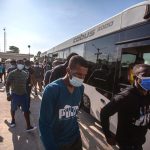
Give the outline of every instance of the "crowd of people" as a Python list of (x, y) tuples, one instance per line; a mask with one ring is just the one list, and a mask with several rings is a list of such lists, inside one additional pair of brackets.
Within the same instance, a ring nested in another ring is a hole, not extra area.
[[(16, 126), (15, 117), (15, 113), (18, 108), (20, 108), (24, 113), (24, 115), (26, 122), (27, 127), (26, 130), (28, 132), (36, 129), (36, 127), (33, 127), (30, 122), (30, 103), (31, 99), (30, 94), (31, 96), (31, 91), (34, 90), (34, 93), (36, 97), (38, 95), (38, 91), (41, 93), (43, 89), (44, 88), (42, 87), (47, 85), (42, 83), (45, 83), (45, 77), (44, 77), (47, 71), (52, 69), (50, 63), (49, 63), (45, 61), (43, 63), (39, 63), (38, 61), (33, 62), (25, 59), (21, 60), (17, 60), (12, 59), (10, 62), (9, 66), (6, 71), (5, 63), (4, 62), (0, 62), (0, 83), (2, 83), (3, 82), (6, 88), (7, 100), (12, 102), (11, 103), (11, 115), (12, 119), (10, 123), (10, 127), (12, 128)], [(52, 63), (53, 67), (61, 63), (60, 61), (56, 60)], [(49, 79), (48, 78), (47, 84), (49, 83)]]
[[(9, 127), (16, 127), (15, 117), (15, 113), (18, 108), (22, 108), (26, 122), (26, 131), (30, 132), (36, 129), (37, 127), (32, 126), (30, 122), (30, 96), (32, 88), (36, 97), (39, 92), (43, 92), (42, 97), (39, 121), (40, 136), (46, 150), (82, 150), (82, 142), (77, 119), (77, 115), (84, 92), (83, 82), (88, 72), (88, 62), (83, 58), (75, 53), (71, 53), (63, 64), (57, 60), (53, 61), (52, 65), (50, 65), (45, 61), (41, 65), (37, 60), (34, 64), (28, 60), (19, 60), (17, 61), (13, 60), (9, 63), (12, 65), (8, 69), (5, 76), (5, 67), (0, 62), (0, 73), (1, 83), (2, 81), (3, 75), (6, 80), (5, 83), (6, 88), (7, 100), (11, 102), (11, 115), (12, 119)], [(150, 127), (150, 66), (143, 63), (132, 65), (132, 70), (129, 71), (129, 78), (132, 74), (132, 86), (126, 89), (120, 93), (114, 96), (114, 98), (105, 106), (103, 108), (100, 115), (101, 124), (107, 141), (110, 145), (119, 145), (120, 150), (142, 150), (142, 146), (145, 142), (145, 138), (147, 131)], [(112, 134), (109, 128), (110, 125), (109, 118), (116, 113), (118, 113), (118, 123), (116, 135)]]

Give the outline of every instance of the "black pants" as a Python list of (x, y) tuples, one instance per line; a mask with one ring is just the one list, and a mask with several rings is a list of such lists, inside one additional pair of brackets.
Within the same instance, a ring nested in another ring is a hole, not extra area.
[(60, 150), (82, 150), (82, 144), (81, 137), (78, 138), (71, 144), (64, 145), (60, 146)]
[(142, 145), (137, 145), (139, 144), (135, 145), (119, 145), (120, 149), (118, 150), (143, 150)]

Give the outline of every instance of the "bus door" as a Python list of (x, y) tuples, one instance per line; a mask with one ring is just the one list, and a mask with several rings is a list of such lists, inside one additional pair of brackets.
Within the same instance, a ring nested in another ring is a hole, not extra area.
[[(148, 41), (141, 41), (137, 43), (134, 43), (126, 44), (119, 47), (122, 47), (122, 49), (120, 49), (121, 55), (119, 76), (119, 87), (117, 92), (123, 91), (124, 89), (133, 84), (132, 71), (131, 71), (134, 66), (135, 65), (139, 63), (149, 64), (150, 66), (150, 40)], [(143, 147), (143, 149), (148, 150), (150, 146), (150, 132), (149, 130), (146, 136), (146, 142)]]
[[(146, 64), (150, 64), (150, 45), (145, 45), (147, 46), (139, 46), (123, 48), (122, 51), (120, 64), (119, 79), (119, 88), (117, 88), (121, 91), (125, 89), (124, 88), (128, 87), (133, 85), (133, 68), (136, 64), (140, 64), (142, 63)], [(118, 90), (117, 92), (119, 92)]]

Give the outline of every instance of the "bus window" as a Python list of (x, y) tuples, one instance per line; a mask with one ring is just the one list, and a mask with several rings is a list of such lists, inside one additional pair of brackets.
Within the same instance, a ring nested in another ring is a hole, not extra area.
[(64, 58), (64, 52), (63, 51), (59, 51), (58, 54), (58, 58), (62, 58), (60, 59)]
[(73, 53), (74, 52), (83, 57), (84, 57), (84, 44), (79, 44), (81, 45), (77, 45), (70, 48), (70, 53)]
[(149, 64), (150, 66), (150, 53), (145, 53), (143, 54), (144, 62), (145, 64)]
[(109, 99), (111, 98), (113, 90), (113, 86), (114, 82), (113, 78), (115, 73), (115, 67), (114, 69), (111, 65), (109, 66), (110, 65), (103, 63), (105, 64), (100, 64), (96, 63), (98, 64), (93, 63), (89, 69), (89, 71), (87, 79), (85, 82), (86, 83), (90, 85), (95, 87), (97, 91), (104, 95)]

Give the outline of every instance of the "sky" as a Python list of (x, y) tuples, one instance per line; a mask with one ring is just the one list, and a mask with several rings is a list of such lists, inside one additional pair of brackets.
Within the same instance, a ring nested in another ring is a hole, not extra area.
[(3, 29), (6, 28), (6, 50), (9, 50), (9, 46), (16, 46), (20, 49), (20, 53), (24, 53), (25, 54), (29, 53), (28, 45), (32, 46), (30, 47), (31, 54), (37, 54), (38, 51), (44, 52), (45, 51), (80, 33), (93, 26), (107, 19), (129, 7), (133, 5), (143, 1), (144, 0), (0, 0), (0, 51), (3, 52), (4, 50), (4, 33)]

